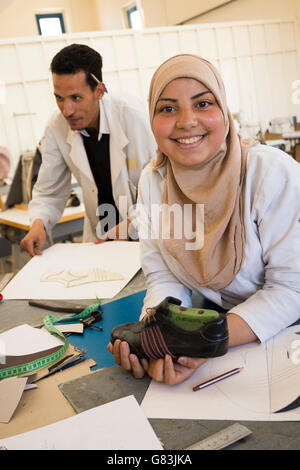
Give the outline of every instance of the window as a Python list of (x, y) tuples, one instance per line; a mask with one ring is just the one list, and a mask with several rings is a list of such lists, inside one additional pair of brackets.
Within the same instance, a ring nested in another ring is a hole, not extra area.
[(141, 14), (136, 5), (135, 5), (130, 8), (127, 9), (127, 12), (129, 27), (133, 29), (142, 29), (143, 27), (142, 17)]
[(57, 36), (65, 33), (65, 29), (63, 17), (63, 13), (56, 13), (54, 14), (37, 14), (36, 17), (38, 28), (39, 34), (43, 36)]

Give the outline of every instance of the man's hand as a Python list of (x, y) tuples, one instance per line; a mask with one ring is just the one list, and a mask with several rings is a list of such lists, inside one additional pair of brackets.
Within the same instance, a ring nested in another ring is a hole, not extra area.
[(36, 255), (41, 255), (42, 253), (41, 249), (44, 244), (46, 240), (46, 232), (42, 220), (36, 219), (27, 235), (21, 240), (20, 244), (21, 248), (28, 252), (32, 257)]
[(126, 219), (108, 231), (102, 236), (94, 241), (94, 244), (100, 244), (105, 242), (109, 240), (122, 241), (128, 241), (129, 239), (128, 228), (129, 228), (130, 220)]

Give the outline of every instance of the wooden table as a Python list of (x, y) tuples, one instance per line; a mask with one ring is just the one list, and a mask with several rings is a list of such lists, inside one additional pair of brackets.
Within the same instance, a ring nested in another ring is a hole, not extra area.
[[(13, 265), (12, 269), (15, 270), (20, 267), (20, 241), (30, 229), (31, 226), (28, 211), (16, 207), (0, 212), (0, 225), (2, 236), (11, 243), (12, 253), (12, 261)], [(52, 234), (53, 240), (57, 241), (68, 240), (72, 241), (73, 237), (81, 234), (83, 230), (83, 224), (85, 212), (84, 204), (80, 204), (80, 206), (74, 207), (69, 207), (65, 208), (62, 217), (53, 229)]]

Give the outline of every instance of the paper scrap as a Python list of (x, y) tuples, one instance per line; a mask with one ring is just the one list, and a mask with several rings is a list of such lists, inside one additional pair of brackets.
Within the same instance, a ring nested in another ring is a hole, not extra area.
[(23, 324), (0, 334), (1, 349), (4, 351), (6, 356), (23, 356), (42, 352), (63, 345), (62, 341), (56, 336), (51, 334), (45, 330), (32, 327), (27, 324)]
[(83, 323), (71, 323), (67, 324), (54, 324), (55, 329), (56, 329), (63, 333), (71, 333), (82, 334), (84, 330), (84, 326)]
[(27, 382), (27, 378), (11, 377), (13, 378), (4, 379), (0, 381), (0, 398), (1, 396), (0, 405), (0, 423), (8, 423), (12, 417), (18, 405), (23, 393), (25, 387)]
[(88, 359), (80, 363), (60, 372), (50, 376), (45, 379), (38, 382), (38, 388), (34, 390), (29, 390), (23, 393), (20, 404), (17, 408), (10, 422), (5, 424), (0, 424), (0, 439), (6, 438), (30, 431), (62, 420), (70, 417), (76, 415), (75, 411), (69, 402), (61, 392), (58, 386), (61, 383), (67, 382), (91, 373), (90, 368), (96, 365), (92, 359)]

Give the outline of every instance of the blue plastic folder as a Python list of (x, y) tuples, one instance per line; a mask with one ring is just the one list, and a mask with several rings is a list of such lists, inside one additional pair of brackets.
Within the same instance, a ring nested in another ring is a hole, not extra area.
[(68, 339), (72, 345), (76, 346), (79, 350), (86, 349), (87, 351), (84, 357), (93, 359), (96, 363), (95, 370), (104, 367), (110, 367), (115, 365), (114, 358), (107, 350), (107, 345), (110, 341), (110, 334), (112, 329), (116, 326), (125, 323), (134, 322), (138, 321), (140, 316), (146, 291), (144, 290), (138, 293), (107, 303), (102, 306), (103, 314), (102, 320), (94, 324), (102, 327), (103, 331), (85, 327), (83, 335), (72, 334)]

